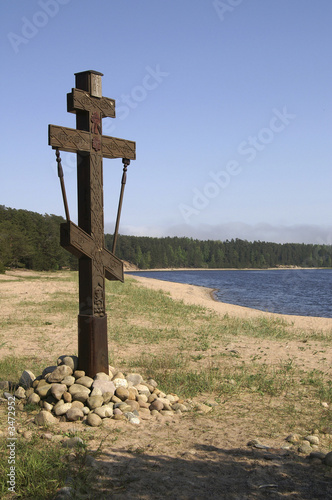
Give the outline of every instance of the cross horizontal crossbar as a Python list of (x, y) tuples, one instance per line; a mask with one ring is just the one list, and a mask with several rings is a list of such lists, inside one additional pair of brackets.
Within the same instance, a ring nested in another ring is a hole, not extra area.
[(103, 118), (104, 117), (108, 117), (115, 118), (115, 100), (105, 97), (100, 98), (91, 96), (85, 91), (73, 88), (71, 93), (67, 94), (67, 111), (69, 112), (76, 113), (76, 110), (93, 111), (99, 110)]
[(61, 246), (78, 258), (85, 257), (96, 260), (101, 260), (104, 267), (105, 277), (110, 280), (117, 280), (124, 281), (123, 262), (112, 253), (104, 248), (97, 248), (93, 237), (69, 220), (68, 222), (60, 224), (60, 238)]
[[(90, 152), (92, 148), (92, 133), (84, 131), (61, 126), (49, 125), (49, 145), (60, 150), (70, 152), (76, 153), (79, 151), (86, 152)], [(109, 136), (101, 136), (101, 144), (102, 156), (105, 158), (126, 158), (132, 160), (136, 159), (135, 142)]]

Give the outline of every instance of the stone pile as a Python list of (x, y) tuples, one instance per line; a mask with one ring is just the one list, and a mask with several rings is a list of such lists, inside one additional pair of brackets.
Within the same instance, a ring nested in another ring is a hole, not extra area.
[(39, 425), (52, 424), (61, 421), (84, 421), (89, 425), (95, 427), (101, 425), (104, 419), (112, 418), (118, 420), (126, 419), (133, 424), (139, 424), (143, 420), (148, 419), (153, 415), (167, 415), (181, 414), (191, 409), (190, 403), (183, 401), (175, 394), (166, 394), (157, 388), (157, 383), (152, 379), (145, 381), (139, 373), (129, 373), (125, 375), (110, 366), (110, 375), (99, 373), (93, 378), (86, 376), (85, 372), (77, 369), (78, 358), (74, 356), (60, 356), (57, 361), (57, 366), (52, 366), (45, 368), (41, 376), (35, 377), (33, 373), (27, 370), (23, 372), (17, 388), (14, 393), (15, 397), (26, 403), (40, 405), (41, 411), (35, 416), (35, 423)]

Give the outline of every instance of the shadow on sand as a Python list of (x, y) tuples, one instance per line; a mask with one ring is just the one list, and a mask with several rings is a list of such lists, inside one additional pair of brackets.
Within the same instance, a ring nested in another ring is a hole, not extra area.
[(309, 500), (320, 499), (325, 500), (332, 499), (332, 469), (320, 463), (315, 463), (307, 458), (301, 457), (291, 452), (279, 449), (262, 450), (253, 448), (227, 450), (205, 445), (196, 445), (188, 452), (181, 454), (176, 458), (151, 454), (138, 448), (132, 452), (125, 450), (117, 450), (104, 453), (95, 470), (98, 481), (94, 484), (95, 498), (107, 498), (156, 500), (166, 498), (177, 500), (223, 499), (232, 500), (261, 499), (275, 499), (280, 498)]

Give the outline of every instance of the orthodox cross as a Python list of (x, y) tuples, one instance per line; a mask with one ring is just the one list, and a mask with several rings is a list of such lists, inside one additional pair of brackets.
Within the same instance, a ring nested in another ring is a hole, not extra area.
[(101, 81), (102, 73), (94, 71), (76, 73), (75, 87), (67, 96), (67, 111), (76, 114), (76, 129), (49, 125), (49, 145), (56, 149), (59, 162), (58, 150), (77, 153), (78, 224), (78, 226), (69, 220), (69, 213), (67, 208), (67, 221), (60, 226), (60, 244), (67, 250), (79, 258), (79, 304), (78, 327), (78, 347), (79, 369), (84, 370), (88, 376), (94, 377), (97, 372), (109, 373), (108, 362), (107, 319), (105, 304), (105, 277), (110, 280), (124, 280), (122, 261), (104, 247), (103, 184), (103, 158), (122, 158), (126, 169), (131, 159), (135, 159), (135, 142), (102, 135), (102, 117), (115, 117), (115, 101), (102, 96)]

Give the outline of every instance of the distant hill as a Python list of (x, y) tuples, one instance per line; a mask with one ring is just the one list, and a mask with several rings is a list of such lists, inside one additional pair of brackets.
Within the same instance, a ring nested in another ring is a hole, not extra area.
[[(203, 241), (185, 237), (170, 237), (158, 238), (118, 235), (116, 255), (126, 262), (126, 267), (145, 269), (170, 268), (261, 268), (291, 266), (302, 267), (332, 267), (332, 245), (295, 244), (291, 243), (283, 244), (264, 242), (250, 242), (238, 239), (223, 242), (211, 240)], [(37, 270), (55, 270), (63, 268), (77, 269), (77, 259), (61, 247), (59, 241), (59, 224), (66, 221), (61, 216), (42, 214), (25, 210), (9, 208), (0, 205), (0, 272), (4, 272), (5, 267), (20, 267)], [(105, 246), (111, 251), (113, 235), (105, 234)]]

